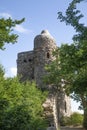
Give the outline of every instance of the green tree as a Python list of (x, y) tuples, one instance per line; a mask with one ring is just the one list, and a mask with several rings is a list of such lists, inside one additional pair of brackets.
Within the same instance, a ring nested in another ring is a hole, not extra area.
[(62, 23), (63, 21), (68, 25), (69, 25), (73, 26), (76, 31), (76, 35), (73, 36), (73, 39), (74, 43), (70, 45), (68, 44), (62, 44), (60, 48), (57, 49), (54, 53), (55, 57), (56, 55), (56, 60), (54, 61), (53, 62), (48, 68), (49, 73), (48, 74), (47, 82), (50, 83), (50, 82), (58, 87), (58, 89), (64, 89), (65, 91), (68, 95), (72, 94), (72, 96), (76, 101), (80, 101), (80, 109), (81, 107), (84, 111), (84, 116), (83, 125), (87, 130), (87, 27), (83, 24), (80, 23), (80, 20), (83, 16), (80, 12), (76, 7), (77, 4), (85, 0), (73, 0), (69, 5), (68, 9), (66, 10), (66, 14), (67, 15), (63, 16), (62, 12), (58, 12), (58, 20), (59, 18)]
[(0, 129), (3, 130), (30, 130), (38, 130), (39, 128), (42, 129), (46, 127), (46, 122), (43, 116), (43, 109), (42, 105), (46, 98), (46, 93), (42, 92), (36, 88), (36, 87), (35, 83), (25, 82), (27, 83), (20, 83), (19, 79), (17, 77), (11, 78), (5, 78), (0, 76)]
[(18, 24), (22, 24), (20, 23), (24, 22), (25, 19), (24, 18), (20, 20), (13, 20), (10, 18), (6, 19), (2, 18), (0, 20), (0, 49), (3, 49), (1, 50), (6, 49), (4, 47), (5, 43), (13, 43), (17, 42), (18, 35), (13, 33), (13, 27), (14, 27)]
[(81, 126), (83, 122), (83, 115), (77, 112), (75, 112), (71, 114), (70, 117), (65, 116), (63, 117), (62, 118), (61, 122), (61, 126), (73, 126), (71, 125), (76, 126)]
[(77, 4), (85, 0), (73, 0), (70, 4), (67, 10), (66, 11), (66, 16), (63, 16), (61, 12), (58, 12), (58, 17), (60, 20), (65, 22), (65, 23), (70, 25), (73, 26), (77, 33), (77, 34), (73, 36), (74, 44), (68, 45), (62, 45), (60, 50), (61, 64), (62, 65), (61, 67), (64, 71), (66, 77), (64, 78), (71, 83), (69, 84), (71, 85), (67, 85), (69, 86), (68, 89), (70, 93), (73, 92), (73, 98), (78, 101), (80, 101), (81, 104), (83, 108), (84, 112), (84, 118), (83, 125), (87, 130), (87, 53), (86, 55), (87, 49), (87, 26), (83, 25), (85, 24), (80, 23), (80, 20), (83, 16), (80, 12), (76, 7)]
[(76, 33), (73, 37), (73, 40), (78, 42), (81, 41), (81, 42), (85, 40), (87, 40), (87, 26), (83, 25), (85, 24), (80, 23), (80, 19), (85, 16), (79, 12), (81, 11), (77, 9), (76, 6), (77, 4), (83, 1), (86, 1), (84, 0), (73, 0), (69, 5), (69, 6), (66, 10), (65, 14), (67, 15), (63, 16), (62, 12), (58, 12), (58, 20), (59, 18), (61, 22), (65, 22), (67, 24), (65, 25), (70, 25), (75, 29)]

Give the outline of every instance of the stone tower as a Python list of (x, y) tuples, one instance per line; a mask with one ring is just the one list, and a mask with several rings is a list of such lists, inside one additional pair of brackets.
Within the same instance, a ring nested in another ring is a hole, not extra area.
[(40, 35), (37, 35), (34, 39), (34, 47), (33, 51), (24, 52), (18, 53), (17, 66), (17, 74), (22, 76), (21, 80), (23, 81), (26, 80), (35, 80), (37, 85), (40, 89), (44, 89), (45, 87), (49, 90), (49, 94), (47, 99), (45, 103), (43, 104), (45, 116), (47, 117), (49, 124), (49, 126), (57, 128), (58, 122), (63, 115), (68, 115), (68, 117), (71, 113), (71, 111), (70, 98), (66, 96), (64, 92), (62, 91), (56, 94), (55, 95), (55, 91), (50, 86), (45, 86), (42, 79), (44, 75), (46, 75), (47, 71), (46, 73), (45, 66), (47, 64), (49, 64), (56, 58), (52, 56), (52, 51), (56, 49), (56, 43), (54, 39), (49, 33), (47, 30), (43, 30)]
[(56, 45), (55, 41), (52, 36), (51, 36), (47, 30), (43, 30), (40, 35), (37, 35), (34, 40), (34, 74), (35, 80), (39, 87), (42, 88), (44, 87), (42, 81), (43, 76), (46, 74), (45, 67), (46, 64), (50, 64), (51, 60), (52, 62), (54, 58), (52, 55), (52, 52), (55, 48), (56, 50)]

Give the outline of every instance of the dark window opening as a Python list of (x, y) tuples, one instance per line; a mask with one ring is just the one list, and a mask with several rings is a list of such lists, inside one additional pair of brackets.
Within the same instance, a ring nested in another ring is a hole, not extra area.
[(34, 76), (32, 76), (31, 78), (33, 81), (34, 77)]
[(27, 61), (25, 58), (24, 60), (25, 64)]
[(49, 123), (49, 127), (54, 127), (54, 124), (53, 123)]
[(66, 100), (65, 103), (65, 112), (67, 112)]
[(27, 60), (30, 62), (33, 60), (31, 59)]
[(50, 125), (54, 127), (54, 124), (52, 124)]
[(47, 54), (47, 58), (50, 58), (50, 55), (48, 51)]
[(34, 80), (34, 68), (32, 68), (32, 72), (31, 79)]
[(49, 124), (49, 127), (51, 127), (51, 124)]

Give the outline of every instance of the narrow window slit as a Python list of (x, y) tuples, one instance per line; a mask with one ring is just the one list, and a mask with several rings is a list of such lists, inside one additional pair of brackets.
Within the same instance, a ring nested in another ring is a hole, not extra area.
[(50, 55), (48, 51), (47, 54), (47, 58), (50, 58)]

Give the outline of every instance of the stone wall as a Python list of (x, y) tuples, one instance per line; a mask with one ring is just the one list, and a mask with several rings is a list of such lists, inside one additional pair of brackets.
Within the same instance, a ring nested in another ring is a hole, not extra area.
[(18, 53), (17, 66), (17, 74), (21, 76), (21, 80), (23, 81), (27, 80), (31, 80), (34, 79), (34, 56), (33, 51), (26, 51), (28, 52), (24, 52)]

